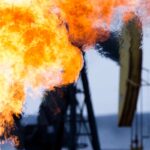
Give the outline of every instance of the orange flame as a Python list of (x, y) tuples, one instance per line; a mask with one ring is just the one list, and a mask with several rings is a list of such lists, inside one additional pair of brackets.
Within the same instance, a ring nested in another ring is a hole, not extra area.
[[(146, 0), (140, 4), (137, 0), (1, 0), (0, 5), (0, 69), (0, 135), (4, 133), (6, 124), (13, 125), (13, 114), (18, 115), (21, 113), (23, 104), (26, 97), (26, 92), (29, 87), (34, 88), (52, 89), (56, 86), (62, 86), (73, 82), (77, 79), (83, 63), (81, 52), (78, 47), (88, 46), (96, 43), (96, 41), (105, 41), (109, 36), (110, 25), (117, 7), (123, 7), (127, 8), (127, 11), (134, 11), (137, 7), (141, 6), (142, 9), (147, 8), (144, 14), (149, 14), (150, 0)], [(125, 15), (124, 21), (128, 21), (134, 13), (129, 13)], [(75, 44), (76, 48), (71, 44)]]
[(111, 22), (116, 8), (120, 6), (124, 6), (129, 7), (134, 6), (135, 2), (135, 0), (57, 0), (57, 4), (60, 9), (63, 16), (66, 19), (69, 26), (69, 32), (70, 40), (76, 45), (80, 47), (83, 45), (88, 45), (95, 44), (96, 41), (103, 41), (109, 38), (109, 31)]
[(82, 57), (81, 53), (78, 48), (73, 47), (70, 43), (68, 39), (68, 34), (62, 20), (59, 19), (57, 15), (49, 11), (49, 6), (42, 3), (35, 1), (30, 2), (30, 1), (5, 0), (0, 2), (0, 15), (1, 13), (0, 22), (0, 85), (0, 136), (4, 132), (6, 124), (13, 125), (13, 115), (19, 115), (21, 112), (23, 103), (26, 96), (26, 91), (29, 86), (33, 88), (39, 87), (46, 89), (51, 89), (55, 86), (59, 86), (70, 83), (74, 82), (77, 78), (82, 66)]

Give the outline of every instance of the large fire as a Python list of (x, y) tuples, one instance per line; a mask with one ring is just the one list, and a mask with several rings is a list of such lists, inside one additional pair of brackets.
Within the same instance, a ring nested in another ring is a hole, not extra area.
[(70, 83), (74, 82), (77, 78), (82, 66), (82, 57), (81, 53), (79, 49), (71, 45), (68, 39), (68, 34), (65, 26), (63, 21), (56, 15), (50, 11), (48, 6), (44, 6), (44, 3), (34, 2), (35, 3), (20, 1), (0, 1), (0, 15), (1, 13), (0, 22), (0, 76), (0, 133), (1, 135), (4, 131), (6, 124), (13, 125), (13, 115), (20, 115), (22, 108), (26, 95), (27, 87), (36, 88), (51, 89), (55, 86), (59, 86)]
[(64, 17), (69, 25), (69, 37), (72, 42), (73, 43), (78, 46), (79, 44), (80, 48), (83, 45), (89, 45), (94, 44), (97, 40), (102, 41), (108, 39), (109, 35), (109, 33), (110, 25), (112, 21), (113, 15), (116, 11), (115, 8), (123, 6), (127, 7), (131, 7), (135, 6), (135, 0), (56, 0), (59, 7)]
[[(22, 106), (26, 97), (27, 90), (28, 88), (37, 89), (52, 89), (56, 86), (66, 85), (77, 80), (79, 74), (83, 63), (81, 51), (77, 48), (82, 48), (86, 46), (93, 45), (97, 41), (103, 41), (107, 39), (109, 35), (109, 31), (111, 22), (116, 9), (116, 8), (124, 6), (127, 8), (127, 11), (133, 10), (137, 5), (136, 0), (1, 0), (0, 3), (0, 136), (5, 132), (6, 126), (13, 126), (13, 115), (19, 115), (22, 111)], [(144, 3), (142, 3), (141, 7), (145, 7)], [(149, 0), (147, 0), (148, 5), (150, 5)]]

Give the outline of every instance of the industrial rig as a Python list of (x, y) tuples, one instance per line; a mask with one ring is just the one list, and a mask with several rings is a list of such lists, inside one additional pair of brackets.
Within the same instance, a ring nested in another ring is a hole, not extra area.
[[(86, 62), (86, 55), (84, 54), (84, 63), (79, 79), (77, 83), (66, 86), (59, 88), (57, 88), (53, 91), (45, 91), (44, 99), (40, 106), (40, 108), (36, 125), (32, 125), (22, 126), (21, 121), (20, 123), (21, 118), (14, 117), (16, 126), (16, 130), (11, 132), (19, 137), (20, 144), (16, 149), (23, 150), (63, 150), (61, 149), (75, 150), (85, 148), (85, 150), (89, 143), (91, 146), (91, 150), (101, 150), (100, 142), (101, 140), (99, 137), (91, 98), (90, 91), (86, 69), (87, 69)], [(141, 85), (142, 59), (142, 48), (141, 50), (142, 30), (139, 24), (140, 22), (137, 16), (130, 21), (122, 27), (122, 31), (119, 33), (111, 33), (110, 38), (104, 42), (100, 42), (96, 44), (95, 48), (100, 54), (105, 56), (111, 59), (116, 62), (120, 67), (120, 83), (119, 100), (118, 123), (118, 127), (131, 127), (132, 129), (134, 123), (138, 98), (139, 93)], [(136, 135), (131, 144), (131, 150), (142, 150), (143, 148), (142, 141), (141, 143)], [(79, 101), (79, 96), (76, 95), (80, 95), (81, 99)], [(88, 144), (84, 141), (88, 140)]]

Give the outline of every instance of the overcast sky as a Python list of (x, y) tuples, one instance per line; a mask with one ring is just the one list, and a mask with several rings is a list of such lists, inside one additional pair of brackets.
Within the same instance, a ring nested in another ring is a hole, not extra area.
[[(88, 65), (88, 73), (91, 89), (92, 98), (95, 111), (96, 115), (104, 115), (118, 113), (118, 109), (119, 85), (119, 72), (120, 68), (117, 63), (114, 62), (107, 58), (103, 57), (102, 57), (95, 51), (89, 51), (88, 53), (87, 51)], [(142, 43), (143, 51), (143, 67), (149, 69), (150, 69), (150, 30), (146, 29), (144, 29), (143, 38), (143, 45)], [(150, 87), (144, 87), (142, 88), (143, 94), (143, 105), (144, 111), (150, 111)], [(143, 79), (147, 80), (149, 74), (148, 73), (143, 71)], [(141, 96), (139, 96), (140, 100)]]

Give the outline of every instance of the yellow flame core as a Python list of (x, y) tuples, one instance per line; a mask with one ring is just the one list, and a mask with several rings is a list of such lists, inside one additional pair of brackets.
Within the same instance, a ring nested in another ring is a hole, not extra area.
[(0, 70), (0, 135), (4, 133), (5, 126), (9, 124), (11, 126), (13, 123), (13, 115), (19, 115), (21, 112), (23, 103), (26, 96), (26, 90), (29, 85), (33, 88), (41, 87), (45, 89), (51, 89), (55, 86), (59, 86), (74, 82), (77, 78), (82, 67), (82, 57), (81, 53), (79, 49), (71, 45), (68, 39), (68, 34), (63, 21), (59, 19), (57, 15), (49, 11), (49, 7), (43, 3), (41, 5), (40, 1), (16, 0), (4, 0), (0, 2)]
[(105, 41), (109, 36), (109, 31), (113, 16), (117, 7), (125, 7), (128, 13), (124, 14), (124, 22), (128, 22), (135, 14), (136, 9), (143, 13), (140, 15), (145, 22), (150, 20), (149, 18), (150, 14), (150, 0), (0, 0), (0, 135), (4, 133), (5, 128), (9, 123), (10, 127), (13, 123), (13, 114), (18, 115), (21, 113), (23, 104), (26, 97), (26, 92), (28, 87), (34, 89), (38, 88), (47, 89), (52, 89), (56, 86), (62, 86), (73, 82), (77, 79), (83, 63), (82, 56), (80, 50), (72, 45), (73, 44), (78, 47), (90, 46), (94, 44), (98, 41)]

